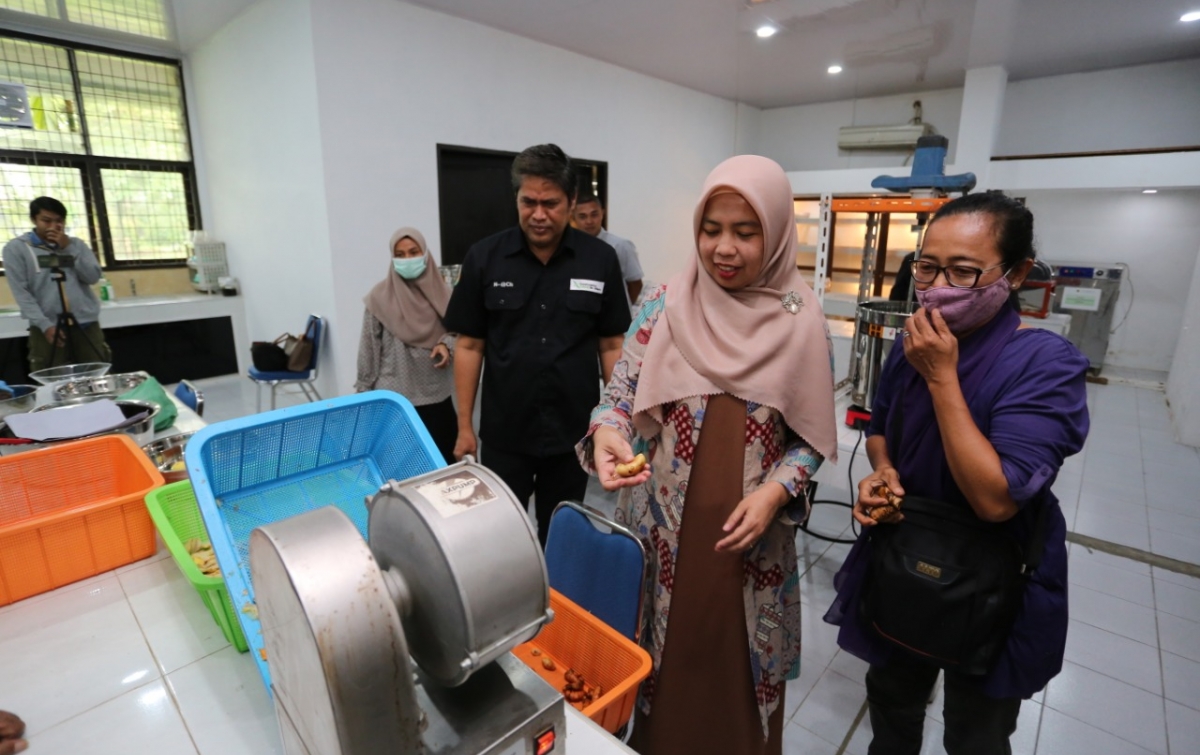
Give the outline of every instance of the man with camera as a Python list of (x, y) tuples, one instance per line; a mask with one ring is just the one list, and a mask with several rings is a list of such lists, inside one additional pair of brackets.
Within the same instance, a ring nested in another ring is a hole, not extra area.
[(31, 372), (54, 366), (92, 361), (111, 362), (112, 355), (99, 325), (99, 300), (90, 286), (101, 279), (102, 271), (95, 255), (81, 239), (68, 237), (64, 230), (66, 207), (56, 199), (43, 196), (32, 201), (29, 208), (34, 229), (8, 242), (3, 249), (4, 272), (22, 316), (29, 321), (29, 360)]

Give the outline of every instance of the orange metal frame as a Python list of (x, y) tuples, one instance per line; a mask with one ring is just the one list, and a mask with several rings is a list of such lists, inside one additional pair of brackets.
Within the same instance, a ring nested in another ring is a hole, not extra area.
[(832, 199), (831, 212), (899, 212), (904, 213), (933, 212), (951, 200), (951, 197), (935, 197), (925, 198), (903, 197), (868, 197), (864, 198), (854, 198)]

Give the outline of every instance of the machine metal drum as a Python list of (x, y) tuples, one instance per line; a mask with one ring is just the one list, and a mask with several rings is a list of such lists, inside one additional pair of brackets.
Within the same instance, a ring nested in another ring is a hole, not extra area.
[(328, 506), (254, 529), (250, 541), (250, 560), (282, 739), (287, 755), (371, 755), (388, 752), (421, 752), (433, 755), (534, 753), (534, 743), (566, 733), (563, 696), (507, 651), (534, 637), (551, 617), (546, 566), (531, 524), (509, 489), (493, 473), (469, 460), (400, 482), (389, 481), (369, 501), (368, 539), (365, 543), (346, 513)]
[(852, 362), (850, 373), (852, 384), (851, 401), (857, 406), (869, 411), (876, 394), (883, 362), (895, 339), (917, 307), (916, 303), (885, 301), (869, 301), (858, 305), (856, 313), (856, 328), (851, 356)]
[(367, 535), (380, 566), (389, 580), (402, 579), (411, 608), (402, 618), (411, 654), (424, 671), (440, 684), (453, 687), (465, 681), (473, 671), (535, 636), (543, 623), (551, 619), (547, 571), (535, 530), (504, 482), (490, 470), (472, 462), (463, 462), (401, 482), (388, 483), (371, 501)]

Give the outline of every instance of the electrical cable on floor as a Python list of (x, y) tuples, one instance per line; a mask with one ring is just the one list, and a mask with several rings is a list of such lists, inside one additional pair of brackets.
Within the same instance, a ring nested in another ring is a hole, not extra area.
[[(830, 499), (815, 499), (811, 501), (811, 506), (815, 506), (819, 504), (834, 505), (852, 509), (854, 502), (854, 492), (856, 488), (853, 478), (853, 467), (857, 451), (865, 435), (864, 431), (860, 429), (857, 441), (852, 452), (847, 473), (850, 501), (849, 503)], [(837, 544), (851, 544), (855, 543), (859, 534), (856, 520), (851, 515), (851, 527), (855, 539), (848, 539), (819, 534), (809, 529), (807, 520), (798, 527), (806, 533), (817, 539)], [(809, 518), (811, 519), (811, 507)]]

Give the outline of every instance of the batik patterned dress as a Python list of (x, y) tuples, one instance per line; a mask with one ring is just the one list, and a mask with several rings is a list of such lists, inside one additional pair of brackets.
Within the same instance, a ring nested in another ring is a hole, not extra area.
[[(636, 435), (632, 420), (634, 397), (646, 348), (665, 306), (666, 289), (663, 285), (647, 296), (626, 337), (622, 355), (592, 417), (588, 434), (576, 448), (581, 462), (594, 475), (591, 436), (599, 426), (612, 426), (634, 442), (634, 451), (646, 453), (653, 475), (644, 485), (623, 489), (615, 519), (637, 532), (650, 550), (655, 574), (649, 648), (655, 669), (642, 688), (639, 703), (644, 713), (649, 713), (666, 638), (683, 505), (708, 397), (692, 397), (662, 406), (663, 423), (659, 434), (648, 440)], [(743, 494), (748, 494), (770, 480), (782, 483), (794, 500), (784, 507), (759, 542), (744, 552), (744, 611), (750, 645), (747, 649), (763, 731), (767, 731), (767, 719), (777, 706), (785, 682), (800, 675), (801, 615), (795, 529), (808, 515), (808, 505), (803, 496), (804, 485), (819, 466), (823, 458), (782, 421), (781, 413), (770, 407), (747, 401), (745, 452), (742, 461)]]

